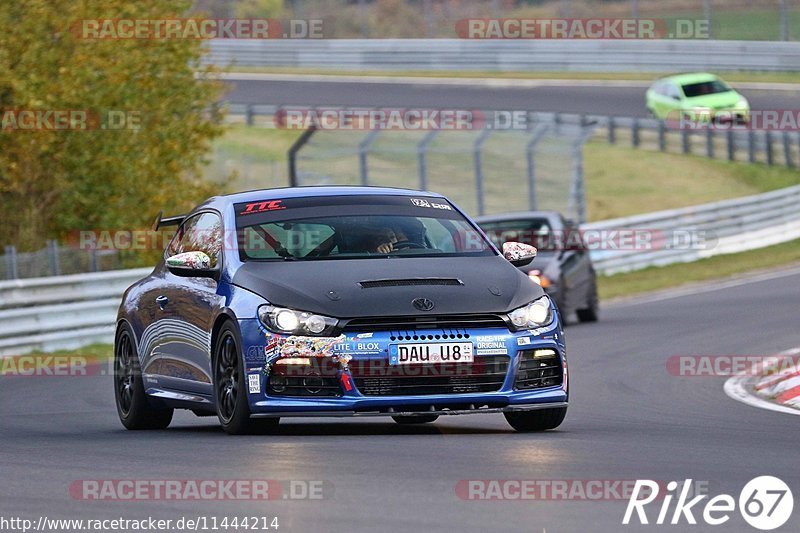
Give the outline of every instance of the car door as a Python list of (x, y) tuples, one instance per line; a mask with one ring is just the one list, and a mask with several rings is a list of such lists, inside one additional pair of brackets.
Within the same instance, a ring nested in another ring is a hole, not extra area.
[[(151, 386), (155, 380), (160, 388), (181, 392), (194, 393), (210, 396), (212, 392), (210, 354), (213, 323), (220, 307), (224, 305), (224, 298), (217, 294), (218, 282), (213, 278), (177, 276), (164, 267), (159, 275), (164, 280), (151, 295), (158, 316), (149, 339), (151, 360), (147, 366), (152, 369), (149, 376)], [(186, 252), (199, 251), (206, 253), (211, 260), (212, 268), (221, 268), (223, 257), (223, 229), (220, 215), (212, 211), (196, 213), (185, 220), (177, 232), (166, 252), (166, 257)]]

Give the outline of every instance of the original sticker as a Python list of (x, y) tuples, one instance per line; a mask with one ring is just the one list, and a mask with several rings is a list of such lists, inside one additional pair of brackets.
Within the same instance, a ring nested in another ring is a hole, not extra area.
[(475, 345), (476, 355), (504, 355), (508, 354), (508, 351), (506, 343), (506, 338), (503, 336), (479, 336), (475, 338)]

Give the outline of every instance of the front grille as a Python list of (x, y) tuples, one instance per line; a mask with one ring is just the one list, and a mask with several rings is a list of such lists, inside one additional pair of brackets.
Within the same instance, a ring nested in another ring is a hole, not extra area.
[(475, 314), (473, 315), (437, 315), (360, 318), (349, 320), (344, 326), (344, 331), (359, 331), (363, 332), (376, 331), (411, 331), (421, 329), (458, 329), (481, 328), (508, 328), (507, 324), (500, 315), (488, 314)]
[(400, 286), (464, 286), (462, 280), (451, 278), (411, 278), (409, 279), (392, 279), (372, 280), (362, 281), (358, 284), (363, 288), (397, 287)]
[(305, 397), (337, 397), (342, 395), (335, 369), (318, 363), (317, 359), (310, 359), (312, 365), (276, 365), (271, 367), (267, 389), (268, 394), (274, 396)]
[(522, 352), (519, 368), (515, 383), (515, 388), (528, 390), (561, 385), (563, 380), (563, 371), (561, 361), (558, 355), (553, 350), (536, 350), (539, 352), (552, 352), (552, 355), (547, 355), (544, 357), (534, 357), (535, 351), (528, 351)]
[(396, 396), (481, 393), (498, 391), (502, 386), (506, 377), (509, 365), (509, 358), (505, 356), (477, 357), (474, 363), (419, 364), (390, 366), (387, 360), (371, 360), (366, 364), (351, 364), (351, 372), (356, 387), (364, 396)]

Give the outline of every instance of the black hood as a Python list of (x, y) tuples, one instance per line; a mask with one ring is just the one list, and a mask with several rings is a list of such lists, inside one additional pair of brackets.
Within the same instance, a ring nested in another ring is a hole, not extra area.
[[(525, 275), (500, 256), (477, 257), (391, 258), (347, 260), (296, 261), (274, 262), (249, 262), (240, 267), (232, 280), (233, 284), (259, 294), (273, 304), (340, 318), (357, 318), (437, 314), (505, 313), (526, 304), (544, 294), (542, 288), (529, 281)], [(415, 298), (426, 298), (433, 301), (435, 307), (427, 312), (416, 309), (412, 303)]]

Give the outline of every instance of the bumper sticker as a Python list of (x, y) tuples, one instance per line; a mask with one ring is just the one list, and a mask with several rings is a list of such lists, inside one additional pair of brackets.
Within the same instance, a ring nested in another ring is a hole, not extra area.
[(248, 374), (248, 386), (250, 394), (260, 394), (261, 390), (261, 385), (260, 376), (257, 374)]

